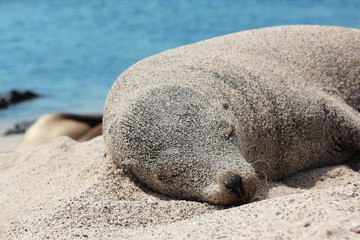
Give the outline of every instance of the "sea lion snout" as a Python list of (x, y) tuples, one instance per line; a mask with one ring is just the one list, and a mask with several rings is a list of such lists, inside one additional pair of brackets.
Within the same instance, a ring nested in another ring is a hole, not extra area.
[(245, 160), (242, 160), (243, 164), (239, 167), (239, 171), (234, 172), (232, 171), (221, 175), (218, 182), (218, 190), (208, 191), (208, 196), (212, 195), (210, 202), (215, 204), (228, 205), (238, 205), (243, 204), (249, 202), (254, 195), (256, 191), (258, 183), (258, 179), (255, 173), (253, 168), (247, 163), (243, 162)]
[(202, 196), (200, 200), (214, 204), (221, 205), (238, 205), (243, 204), (249, 202), (254, 195), (256, 191), (258, 183), (258, 179), (253, 170), (244, 164), (239, 170), (239, 172), (232, 172), (232, 171), (221, 174), (214, 182), (208, 185), (204, 188), (202, 192)]
[(240, 198), (244, 196), (244, 193), (242, 179), (239, 175), (233, 175), (231, 178), (225, 181), (224, 186), (229, 190), (237, 194), (239, 197)]

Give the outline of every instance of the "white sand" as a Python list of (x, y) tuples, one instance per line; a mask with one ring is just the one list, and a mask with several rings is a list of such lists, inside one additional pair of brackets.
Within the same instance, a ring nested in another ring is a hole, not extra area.
[(253, 202), (245, 205), (226, 209), (202, 203), (170, 199), (140, 187), (123, 174), (122, 169), (116, 169), (111, 160), (106, 157), (102, 137), (80, 144), (66, 137), (61, 137), (51, 143), (24, 153), (0, 153), (0, 239), (85, 239), (259, 239), (360, 239), (360, 173), (343, 166), (330, 167), (308, 171), (286, 179), (282, 182), (263, 184)]
[(24, 134), (14, 134), (16, 135), (1, 136), (0, 139), (0, 153), (5, 152), (10, 152), (15, 150), (20, 144), (20, 143), (24, 136)]

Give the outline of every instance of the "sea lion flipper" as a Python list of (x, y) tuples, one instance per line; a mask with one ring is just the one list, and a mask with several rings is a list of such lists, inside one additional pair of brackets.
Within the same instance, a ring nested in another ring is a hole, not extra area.
[(329, 136), (331, 140), (332, 144), (332, 148), (330, 152), (331, 155), (344, 154), (349, 153), (349, 158), (355, 154), (355, 153), (360, 151), (360, 113), (355, 109), (347, 104), (344, 100), (339, 97), (331, 95), (333, 96), (327, 96), (328, 103), (325, 108), (326, 117), (330, 127), (331, 125), (333, 129), (337, 129), (336, 133)]

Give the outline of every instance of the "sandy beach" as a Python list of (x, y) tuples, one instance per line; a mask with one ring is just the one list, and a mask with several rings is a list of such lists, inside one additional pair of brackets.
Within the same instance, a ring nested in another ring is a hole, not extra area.
[[(148, 190), (129, 177), (120, 169), (115, 167), (112, 161), (105, 153), (105, 148), (102, 135), (88, 142), (78, 143), (67, 137), (61, 137), (50, 143), (26, 152), (0, 153), (0, 215), (2, 219), (0, 226), (0, 239), (182, 239), (360, 239), (360, 174), (346, 166), (336, 166), (312, 170), (297, 174), (280, 182), (263, 182), (252, 202), (241, 206), (227, 208), (196, 202), (171, 199)], [(20, 136), (6, 139), (2, 137), (1, 141), (15, 143)]]
[(24, 136), (24, 134), (13, 134), (15, 135), (0, 136), (0, 153), (9, 152), (14, 151), (19, 145)]

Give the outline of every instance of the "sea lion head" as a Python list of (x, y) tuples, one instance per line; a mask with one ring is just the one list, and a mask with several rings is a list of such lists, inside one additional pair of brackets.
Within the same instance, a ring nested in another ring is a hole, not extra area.
[(236, 129), (221, 104), (212, 104), (210, 97), (188, 87), (167, 85), (150, 89), (146, 93), (139, 95), (121, 117), (113, 114), (104, 114), (104, 122), (105, 128), (104, 135), (108, 150), (117, 165), (124, 167), (140, 181), (151, 189), (169, 196), (177, 198), (202, 201), (214, 204), (229, 205), (237, 205), (249, 201), (256, 191), (257, 179), (254, 169), (243, 157), (239, 148)]

